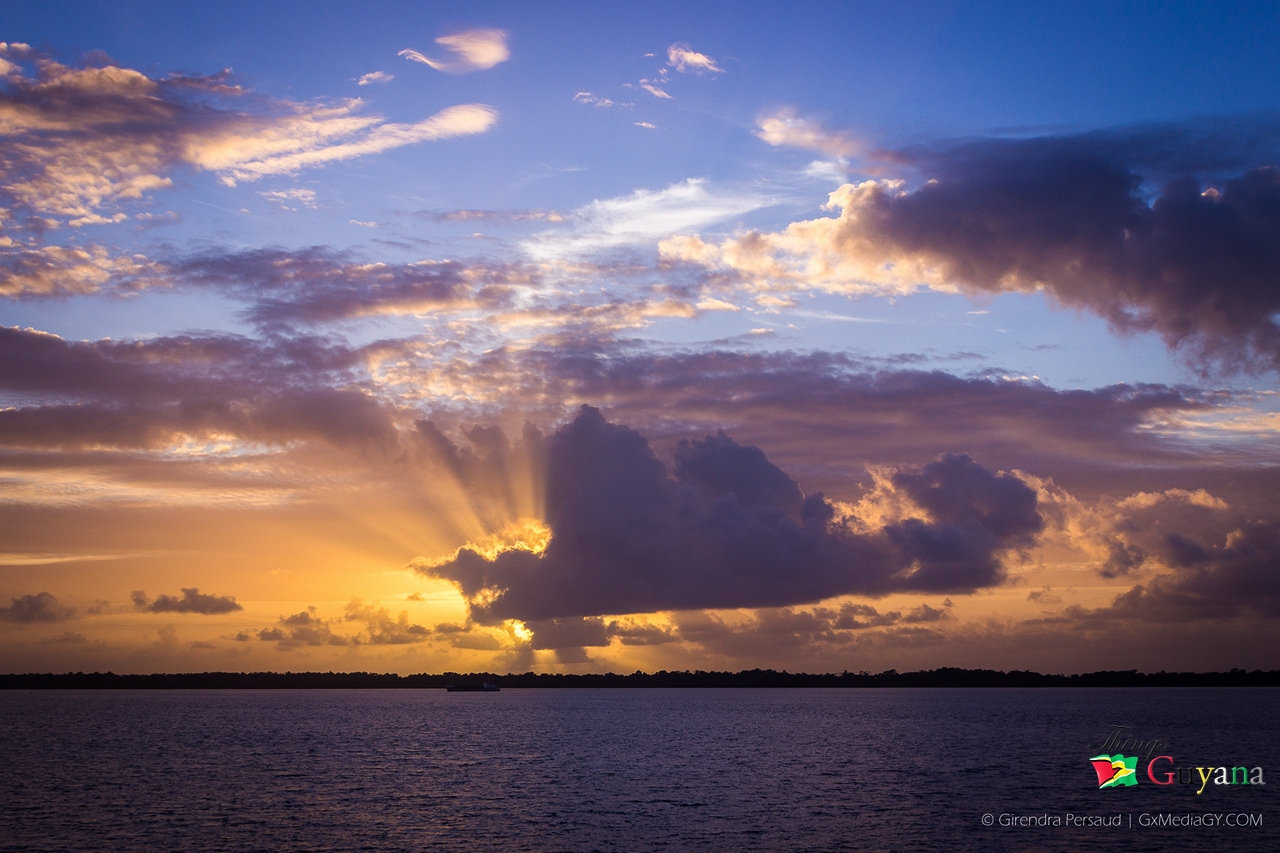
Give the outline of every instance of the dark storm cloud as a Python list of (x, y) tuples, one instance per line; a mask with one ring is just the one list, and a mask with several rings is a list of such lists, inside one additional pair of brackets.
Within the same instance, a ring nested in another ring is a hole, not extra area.
[(1197, 541), (1175, 533), (1167, 534), (1164, 556), (1174, 570), (1119, 596), (1110, 609), (1092, 615), (1139, 619), (1155, 622), (1176, 622), (1191, 619), (1228, 619), (1249, 611), (1270, 619), (1280, 615), (1280, 520), (1274, 518), (1245, 522), (1220, 542)]
[(904, 473), (903, 488), (926, 510), (927, 518), (909, 518), (866, 535), (835, 519), (835, 509), (819, 492), (804, 496), (796, 483), (757, 448), (740, 446), (722, 432), (679, 444), (674, 478), (638, 431), (607, 422), (598, 410), (584, 406), (578, 416), (547, 440), (545, 519), (553, 538), (543, 554), (507, 550), (491, 561), (466, 548), (451, 562), (420, 570), (453, 581), (471, 601), (472, 616), (480, 621), (515, 618), (537, 623), (562, 617), (728, 607), (770, 607), (816, 601), (843, 593), (884, 594), (894, 591), (968, 591), (1001, 581), (1000, 554), (1032, 543), (1040, 527), (1033, 490), (1009, 475), (992, 476), (966, 456), (945, 457), (918, 472)]
[(182, 588), (180, 597), (162, 594), (150, 602), (143, 591), (133, 591), (130, 597), (137, 610), (155, 613), (189, 613), (205, 615), (224, 614), (244, 610), (231, 595), (220, 596), (200, 593), (199, 588)]
[(913, 517), (885, 528), (889, 538), (919, 566), (914, 573), (916, 588), (938, 588), (989, 585), (1001, 579), (1000, 550), (1015, 547), (1030, 548), (1044, 525), (1037, 511), (1037, 495), (1020, 480), (1008, 474), (993, 474), (966, 456), (949, 454), (917, 471), (897, 471), (892, 477), (893, 484), (931, 514), (932, 524)]
[(573, 619), (556, 619), (533, 621), (525, 624), (534, 634), (530, 645), (535, 649), (558, 649), (607, 646), (610, 641), (609, 626), (601, 619), (597, 617)]
[(76, 615), (76, 609), (61, 605), (55, 595), (47, 592), (41, 592), (34, 595), (24, 595), (18, 598), (12, 598), (10, 607), (0, 608), (0, 621), (17, 623), (56, 622), (68, 620)]
[(843, 217), (836, 245), (873, 245), (887, 254), (922, 258), (941, 272), (942, 278), (978, 293), (1043, 288), (1062, 304), (1095, 312), (1120, 331), (1154, 331), (1201, 366), (1272, 370), (1280, 367), (1280, 177), (1276, 120), (1192, 135), (1182, 128), (1020, 140), (982, 140), (939, 151), (905, 153), (899, 156), (930, 181), (907, 193), (880, 190), (863, 197)]

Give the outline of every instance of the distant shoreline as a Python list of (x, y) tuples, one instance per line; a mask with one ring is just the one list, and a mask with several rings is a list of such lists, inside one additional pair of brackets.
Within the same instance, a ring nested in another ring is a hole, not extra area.
[(913, 672), (811, 674), (759, 669), (736, 672), (685, 671), (623, 674), (535, 674), (455, 673), (406, 675), (369, 673), (301, 672), (256, 672), (250, 673), (216, 672), (158, 674), (72, 673), (0, 674), (0, 690), (80, 689), (442, 689), (451, 684), (494, 683), (503, 688), (919, 688), (1168, 687), (1280, 687), (1280, 671), (1172, 672), (1104, 671), (1070, 675), (1048, 675), (1034, 672), (944, 668)]

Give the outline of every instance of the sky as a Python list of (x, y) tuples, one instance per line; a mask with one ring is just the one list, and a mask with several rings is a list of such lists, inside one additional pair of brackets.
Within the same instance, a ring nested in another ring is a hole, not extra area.
[(615, 671), (780, 669), (815, 672), (968, 667), (1058, 672), (1280, 668), (1280, 8), (1271, 3), (606, 4), (2, 3), (0, 49), (0, 671)]

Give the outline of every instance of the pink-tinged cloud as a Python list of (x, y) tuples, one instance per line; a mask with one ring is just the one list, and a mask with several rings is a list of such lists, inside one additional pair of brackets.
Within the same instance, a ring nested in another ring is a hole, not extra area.
[(403, 49), (397, 54), (413, 62), (424, 64), (436, 70), (452, 74), (460, 74), (489, 69), (509, 59), (510, 51), (507, 45), (507, 32), (496, 29), (476, 29), (436, 38), (435, 42), (446, 50), (449, 55), (443, 58), (433, 58), (413, 49)]
[(782, 146), (811, 150), (833, 157), (844, 158), (862, 154), (866, 149), (865, 145), (848, 132), (830, 131), (823, 128), (820, 123), (814, 120), (798, 116), (793, 109), (783, 109), (761, 117), (758, 121), (758, 129), (755, 135), (763, 141), (775, 147)]
[(706, 55), (695, 51), (686, 43), (674, 43), (667, 49), (668, 65), (680, 72), (701, 74), (706, 72), (715, 73), (723, 73), (723, 69), (717, 65), (713, 59)]
[[(1252, 144), (1246, 127), (1187, 146), (1185, 130), (1020, 140), (985, 140), (936, 151), (880, 152), (882, 160), (924, 179), (913, 187), (901, 178), (847, 184), (831, 194), (828, 206), (837, 216), (792, 223), (782, 232), (749, 232), (712, 244), (690, 236), (664, 242), (664, 257), (732, 275), (749, 288), (769, 293), (813, 289), (849, 294), (908, 294), (921, 287), (972, 294), (1043, 291), (1059, 304), (1096, 313), (1122, 333), (1154, 332), (1201, 369), (1280, 370), (1280, 178), (1274, 149)], [(769, 141), (820, 148), (835, 142), (810, 129), (781, 123), (760, 132)], [(1210, 180), (1193, 177), (1197, 172), (1220, 175)]]
[(496, 111), (479, 103), (453, 106), (417, 123), (390, 123), (377, 116), (361, 115), (359, 99), (334, 104), (298, 103), (259, 97), (228, 81), (228, 75), (153, 77), (122, 67), (67, 66), (30, 51), (16, 57), (11, 46), (1, 52), (16, 70), (0, 78), (0, 125), (6, 133), (6, 156), (0, 163), (0, 195), (21, 223), (31, 226), (64, 223), (74, 226), (124, 220), (126, 212), (102, 213), (172, 185), (171, 173), (180, 166), (213, 172), (228, 184), (284, 174), (414, 144), (486, 132), (496, 120)]

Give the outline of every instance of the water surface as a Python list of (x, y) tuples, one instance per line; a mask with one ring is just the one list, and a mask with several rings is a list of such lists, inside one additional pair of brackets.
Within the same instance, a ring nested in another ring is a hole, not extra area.
[[(485, 695), (428, 690), (258, 691), (0, 691), (0, 851), (352, 851), (611, 851), (1046, 850), (1280, 849), (1270, 786), (1155, 787), (1142, 772), (1137, 787), (1100, 791), (1088, 759), (1109, 724), (1131, 725), (1137, 734), (1163, 739), (1180, 765), (1233, 763), (1278, 768), (1280, 689), (701, 689), (509, 690)], [(1262, 814), (1262, 827), (1140, 827), (1143, 815)], [(1002, 816), (1066, 818), (1067, 814), (1121, 819), (1121, 827), (1001, 826)]]

